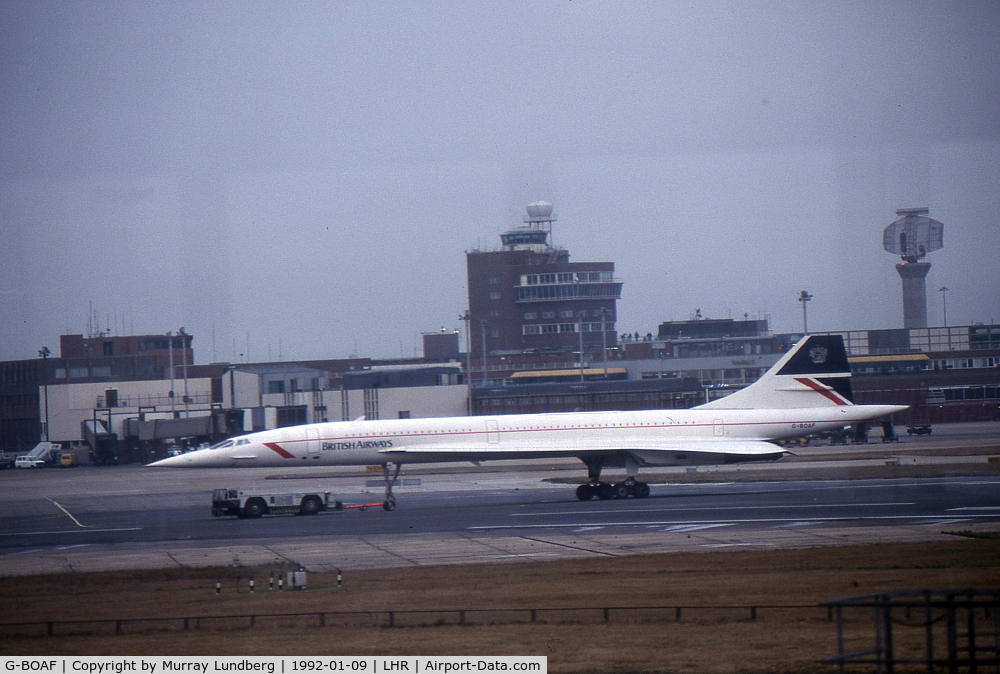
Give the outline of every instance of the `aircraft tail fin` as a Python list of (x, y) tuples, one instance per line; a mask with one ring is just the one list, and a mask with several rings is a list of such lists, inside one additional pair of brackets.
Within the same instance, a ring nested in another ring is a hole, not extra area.
[(806, 335), (755, 383), (730, 395), (699, 406), (699, 408), (733, 409), (738, 408), (804, 408), (854, 404), (850, 381), (850, 368), (842, 335)]

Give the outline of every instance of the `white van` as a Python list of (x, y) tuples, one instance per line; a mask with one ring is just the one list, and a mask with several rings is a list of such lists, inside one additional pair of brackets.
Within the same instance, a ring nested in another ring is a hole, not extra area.
[(15, 462), (15, 468), (29, 468), (42, 467), (46, 465), (46, 461), (34, 457), (25, 455), (23, 456), (16, 457)]

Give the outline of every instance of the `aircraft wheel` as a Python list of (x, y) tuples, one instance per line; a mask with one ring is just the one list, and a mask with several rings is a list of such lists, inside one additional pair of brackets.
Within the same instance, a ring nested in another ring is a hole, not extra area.
[(385, 511), (390, 511), (394, 510), (395, 506), (395, 502), (394, 498), (390, 496), (384, 502), (382, 506)]
[(599, 499), (604, 500), (612, 499), (614, 497), (613, 488), (612, 484), (606, 483), (600, 483), (597, 487), (597, 495)]
[(648, 484), (640, 482), (636, 482), (633, 487), (633, 496), (638, 499), (647, 498), (650, 494), (650, 488)]
[(588, 484), (581, 484), (576, 490), (576, 496), (578, 500), (585, 501), (591, 500), (595, 495), (595, 491), (592, 485)]
[(322, 503), (317, 496), (307, 496), (302, 499), (300, 506), (300, 514), (305, 515), (314, 515), (319, 513), (322, 509)]
[(628, 485), (624, 483), (619, 483), (612, 486), (612, 497), (615, 499), (624, 499), (628, 497), (630, 490)]
[(257, 498), (253, 498), (248, 501), (244, 509), (246, 518), (259, 518), (263, 516), (267, 510), (267, 506), (263, 499)]

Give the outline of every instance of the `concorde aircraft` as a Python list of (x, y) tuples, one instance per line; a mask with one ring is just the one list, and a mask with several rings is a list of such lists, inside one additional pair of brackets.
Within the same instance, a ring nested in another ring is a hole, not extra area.
[[(714, 464), (778, 459), (786, 452), (775, 442), (887, 416), (908, 408), (900, 405), (854, 405), (851, 392), (849, 364), (841, 335), (811, 335), (802, 339), (754, 384), (727, 396), (690, 409), (567, 413), (386, 420), (363, 420), (310, 424), (263, 431), (232, 438), (211, 447), (154, 462), (156, 467), (308, 466), (382, 465), (386, 478), (385, 510), (395, 508), (392, 486), (402, 464), (440, 462), (533, 459), (576, 456), (587, 466), (588, 480), (576, 488), (577, 499), (644, 498), (650, 494), (649, 485), (635, 479), (640, 467)], [(625, 480), (612, 484), (599, 480), (604, 467), (625, 467)]]

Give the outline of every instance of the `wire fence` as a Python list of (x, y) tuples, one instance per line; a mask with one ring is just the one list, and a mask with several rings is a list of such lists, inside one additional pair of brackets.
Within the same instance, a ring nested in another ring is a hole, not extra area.
[(310, 627), (368, 627), (393, 628), (431, 626), (517, 624), (624, 623), (698, 621), (746, 621), (833, 620), (830, 608), (814, 605), (744, 605), (740, 606), (662, 606), (614, 607), (484, 608), (361, 611), (319, 611), (292, 613), (265, 613), (176, 617), (41, 621), (0, 624), (0, 637), (93, 635), (98, 634), (128, 634), (148, 632), (205, 630), (220, 631), (256, 628), (277, 629), (296, 629)]

